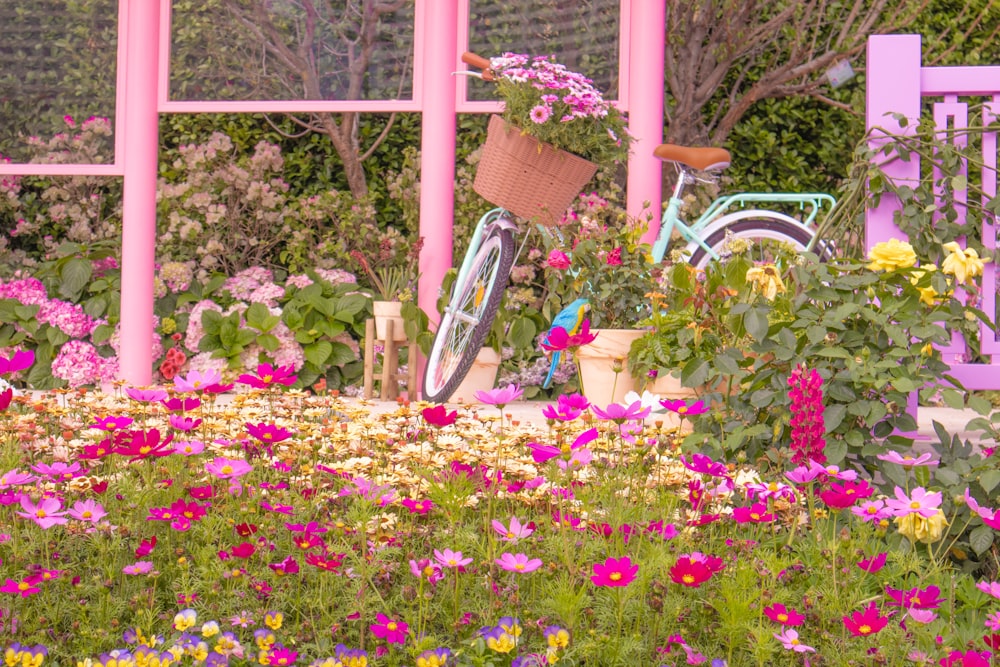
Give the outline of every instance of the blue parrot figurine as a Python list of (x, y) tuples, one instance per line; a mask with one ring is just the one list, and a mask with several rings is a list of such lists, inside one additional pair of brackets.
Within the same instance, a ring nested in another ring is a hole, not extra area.
[[(550, 327), (549, 332), (557, 328), (563, 328), (568, 334), (573, 335), (579, 332), (585, 314), (589, 308), (589, 300), (585, 298), (578, 298), (556, 315)], [(543, 384), (543, 388), (549, 388), (552, 378), (561, 358), (561, 352), (555, 350), (551, 357), (549, 371)], [(548, 343), (548, 334), (544, 342)]]

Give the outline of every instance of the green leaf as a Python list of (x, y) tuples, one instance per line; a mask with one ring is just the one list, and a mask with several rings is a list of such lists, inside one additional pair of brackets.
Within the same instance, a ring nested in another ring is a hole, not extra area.
[(825, 427), (829, 431), (834, 431), (842, 422), (846, 413), (846, 406), (843, 404), (830, 404), (824, 408), (823, 418)]
[(266, 319), (271, 316), (270, 312), (266, 306), (260, 303), (252, 303), (247, 309), (244, 316), (247, 325), (263, 331), (263, 325)]
[(767, 309), (762, 308), (754, 308), (745, 314), (743, 320), (744, 326), (748, 334), (758, 341), (762, 340), (767, 337), (768, 327)]
[(704, 384), (707, 380), (710, 367), (708, 360), (693, 358), (683, 366), (681, 373), (681, 381), (684, 386), (689, 387), (697, 387)]
[(847, 455), (848, 447), (847, 441), (835, 440), (831, 442), (828, 442), (824, 449), (824, 454), (826, 455), (828, 463), (836, 465), (843, 461)]
[(269, 352), (274, 352), (278, 350), (281, 344), (278, 338), (271, 334), (265, 333), (257, 336), (257, 343), (265, 350)]
[(304, 346), (304, 355), (307, 361), (317, 367), (321, 367), (331, 355), (333, 350), (333, 345), (328, 341), (320, 340)]
[(987, 494), (990, 494), (997, 485), (1000, 484), (1000, 470), (987, 470), (980, 475), (978, 479), (979, 483)]
[(994, 533), (993, 529), (985, 525), (980, 525), (970, 531), (969, 536), (969, 543), (971, 547), (977, 555), (981, 555), (985, 553), (991, 548), (994, 538)]
[(358, 360), (357, 356), (349, 346), (343, 343), (335, 342), (332, 345), (332, 352), (327, 361), (328, 364), (334, 366), (341, 366), (352, 362)]
[(89, 260), (81, 258), (72, 258), (63, 265), (60, 271), (61, 283), (59, 287), (59, 293), (68, 300), (76, 302), (85, 289), (92, 276), (92, 264)]

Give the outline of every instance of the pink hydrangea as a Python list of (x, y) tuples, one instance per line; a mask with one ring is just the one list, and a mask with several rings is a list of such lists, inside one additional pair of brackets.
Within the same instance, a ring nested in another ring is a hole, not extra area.
[(117, 374), (117, 363), (115, 359), (102, 358), (92, 344), (79, 340), (70, 340), (62, 346), (52, 363), (52, 375), (67, 382), (70, 388), (74, 388), (86, 385), (91, 385), (113, 380)]

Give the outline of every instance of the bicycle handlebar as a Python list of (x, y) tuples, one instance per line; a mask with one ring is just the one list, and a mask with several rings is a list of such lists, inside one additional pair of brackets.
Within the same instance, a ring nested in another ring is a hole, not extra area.
[(469, 51), (462, 53), (461, 60), (465, 63), (481, 70), (483, 79), (487, 81), (492, 81), (496, 78), (490, 67), (490, 60)]

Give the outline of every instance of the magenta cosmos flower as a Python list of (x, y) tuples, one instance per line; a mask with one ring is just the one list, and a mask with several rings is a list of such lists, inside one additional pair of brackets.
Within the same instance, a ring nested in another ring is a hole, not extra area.
[(523, 396), (523, 390), (516, 384), (512, 384), (505, 387), (486, 391), (475, 391), (475, 398), (479, 401), (485, 404), (494, 405), (500, 408), (510, 403), (519, 399)]
[(573, 452), (582, 448), (586, 445), (598, 438), (598, 431), (595, 427), (585, 431), (578, 436), (572, 444), (565, 444), (560, 447), (552, 445), (544, 445), (536, 443), (529, 443), (528, 446), (532, 451), (532, 458), (537, 463), (543, 463), (562, 455), (567, 459), (571, 456)]
[(30, 350), (23, 350), (15, 352), (10, 358), (0, 356), (0, 375), (6, 375), (29, 368), (34, 363), (35, 357), (34, 351)]
[(622, 587), (626, 586), (636, 578), (638, 568), (638, 564), (633, 565), (629, 557), (625, 556), (619, 559), (611, 558), (606, 559), (604, 563), (595, 563), (592, 567), (594, 573), (591, 577), (592, 583), (597, 586)]
[(377, 623), (370, 625), (370, 629), (373, 634), (380, 639), (384, 639), (389, 643), (405, 644), (408, 628), (408, 624), (402, 621), (395, 620), (381, 613), (377, 613)]
[(538, 569), (544, 562), (540, 559), (529, 559), (527, 555), (520, 553), (517, 554), (505, 553), (494, 562), (504, 570), (521, 574), (532, 572)]
[(909, 497), (904, 490), (896, 485), (894, 491), (896, 499), (886, 499), (886, 507), (893, 511), (893, 516), (900, 517), (915, 513), (925, 518), (930, 518), (937, 514), (942, 501), (942, 494), (938, 492), (928, 492), (922, 487), (915, 488)]
[(24, 512), (15, 512), (19, 516), (32, 520), (43, 529), (47, 529), (55, 525), (67, 524), (66, 511), (59, 511), (63, 508), (60, 500), (53, 498), (43, 498), (35, 505), (27, 495), (22, 495), (19, 502)]
[(246, 384), (252, 387), (261, 389), (269, 387), (276, 384), (287, 386), (291, 386), (296, 382), (297, 378), (291, 365), (275, 367), (268, 363), (263, 363), (258, 365), (256, 372), (256, 376), (249, 374), (242, 374), (237, 379), (238, 383)]
[(442, 404), (438, 404), (430, 407), (424, 408), (421, 413), (425, 421), (432, 426), (443, 427), (451, 425), (455, 423), (457, 419), (457, 410), (448, 411), (446, 407)]
[(690, 403), (680, 399), (676, 400), (666, 399), (660, 400), (660, 405), (670, 411), (683, 416), (694, 416), (703, 414), (708, 412), (709, 408), (700, 400)]
[(589, 327), (589, 320), (583, 320), (579, 333), (571, 334), (563, 327), (555, 327), (551, 329), (545, 339), (540, 345), (544, 349), (551, 352), (558, 352), (570, 349), (578, 348), (591, 343), (596, 339), (597, 333), (591, 333)]
[(249, 435), (262, 442), (273, 443), (281, 442), (291, 437), (292, 433), (286, 429), (277, 426), (272, 424), (261, 423), (255, 424), (247, 422), (245, 426)]
[(216, 457), (213, 461), (205, 464), (205, 470), (217, 478), (222, 479), (227, 479), (239, 477), (248, 473), (252, 470), (252, 466), (244, 460), (236, 459), (230, 459), (222, 457)]
[(861, 611), (857, 611), (848, 616), (843, 616), (843, 622), (848, 631), (855, 636), (868, 636), (876, 634), (882, 630), (888, 623), (888, 617), (882, 616), (879, 611), (875, 602), (871, 602), (868, 607)]
[(793, 609), (786, 608), (784, 604), (777, 603), (764, 608), (763, 613), (770, 619), (782, 625), (789, 626), (801, 626), (804, 622), (806, 617)]

